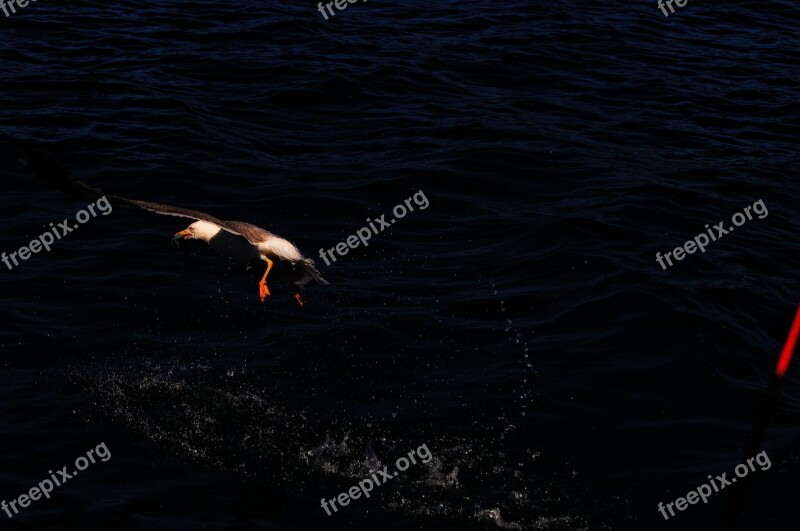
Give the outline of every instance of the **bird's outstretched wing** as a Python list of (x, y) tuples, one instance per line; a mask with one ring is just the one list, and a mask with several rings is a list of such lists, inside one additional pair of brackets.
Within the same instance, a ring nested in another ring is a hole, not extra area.
[(216, 225), (226, 231), (235, 235), (244, 237), (253, 243), (249, 237), (227, 223), (203, 212), (158, 203), (136, 200), (105, 193), (79, 180), (67, 170), (50, 157), (48, 157), (40, 152), (26, 146), (19, 148), (18, 160), (34, 174), (53, 187), (64, 192), (89, 198), (94, 200), (104, 196), (111, 200), (129, 204), (154, 213), (165, 215), (205, 221)]
[(205, 221), (214, 224), (231, 233), (240, 236), (246, 236), (229, 225), (229, 224), (210, 215), (202, 212), (183, 208), (164, 204), (150, 202), (130, 199), (112, 195), (105, 195), (109, 198), (136, 206), (142, 209), (162, 215), (172, 216)]

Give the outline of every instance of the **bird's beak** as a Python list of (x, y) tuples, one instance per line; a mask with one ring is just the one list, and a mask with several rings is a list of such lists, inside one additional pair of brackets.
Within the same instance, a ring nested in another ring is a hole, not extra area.
[(173, 236), (173, 241), (176, 241), (181, 239), (182, 238), (186, 240), (193, 238), (191, 233), (188, 229), (179, 232), (175, 234), (174, 238)]

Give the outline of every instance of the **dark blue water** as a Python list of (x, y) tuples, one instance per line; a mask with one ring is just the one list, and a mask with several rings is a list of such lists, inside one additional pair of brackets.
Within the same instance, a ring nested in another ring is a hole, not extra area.
[[(512, 529), (579, 530), (721, 529), (729, 514), (736, 529), (790, 530), (798, 524), (791, 500), (800, 471), (800, 365), (792, 367), (774, 405), (765, 406), (776, 360), (800, 297), (800, 231), (797, 140), (800, 136), (800, 11), (795, 2), (694, 2), (665, 18), (653, 2), (359, 1), (325, 22), (313, 2), (166, 2), (38, 2), (0, 19), (0, 165), (4, 187), (0, 220), (0, 252), (12, 253), (88, 204), (46, 186), (17, 162), (10, 140), (37, 146), (91, 185), (125, 197), (168, 203), (262, 226), (295, 242), (318, 266), (331, 285), (306, 289), (303, 309), (280, 282), (262, 305), (253, 273), (198, 246), (176, 249), (169, 238), (189, 223), (115, 204), (112, 214), (94, 219), (12, 270), (0, 264), (0, 499), (13, 500), (103, 441), (113, 454), (10, 518), (0, 511), (3, 529), (249, 530), (254, 529)], [(766, 450), (773, 466), (665, 521), (657, 509), (754, 455), (751, 449)], [(434, 456), (329, 517), (319, 505), (425, 443)], [(317, 256), (422, 189), (430, 202), (329, 266)], [(665, 271), (654, 259), (760, 200), (769, 210)], [(754, 448), (750, 436), (759, 423), (768, 427)]]

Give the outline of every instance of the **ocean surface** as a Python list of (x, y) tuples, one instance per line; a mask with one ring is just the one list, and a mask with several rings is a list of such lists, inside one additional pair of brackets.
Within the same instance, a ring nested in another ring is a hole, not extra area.
[[(0, 20), (0, 252), (11, 254), (89, 204), (51, 188), (18, 163), (15, 145), (35, 146), (89, 184), (112, 194), (200, 210), (222, 219), (251, 222), (295, 242), (331, 284), (306, 288), (303, 308), (278, 276), (265, 303), (259, 301), (256, 273), (199, 245), (174, 245), (170, 238), (191, 222), (116, 204), (16, 267), (0, 264), (0, 501), (11, 502), (103, 442), (111, 453), (42, 498), (0, 514), (0, 529), (119, 530), (793, 530), (799, 524), (794, 499), (800, 477), (800, 361), (775, 388), (773, 370), (800, 298), (800, 160), (800, 8), (796, 2), (689, 2), (667, 18), (650, 2), (358, 1), (325, 20), (313, 1), (38, 1)], [(657, 504), (668, 504), (763, 450), (772, 464), (665, 520)], [(328, 516), (322, 504), (425, 444), (431, 456)], [(420, 193), (430, 201), (328, 265), (318, 255)], [(768, 210), (664, 270), (655, 259), (760, 202)]]

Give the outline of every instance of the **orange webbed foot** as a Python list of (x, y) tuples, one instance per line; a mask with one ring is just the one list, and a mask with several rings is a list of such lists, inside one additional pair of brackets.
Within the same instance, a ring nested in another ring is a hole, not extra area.
[(269, 288), (267, 287), (266, 282), (262, 281), (259, 284), (260, 291), (259, 293), (261, 301), (263, 302), (270, 294)]
[(259, 283), (260, 293), (260, 297), (262, 302), (271, 294), (266, 284), (266, 279), (273, 265), (273, 261), (268, 258), (264, 258), (267, 264), (266, 270), (262, 278)]
[(303, 307), (305, 303), (304, 299), (303, 298), (299, 293), (295, 293), (295, 295), (294, 296), (301, 308), (302, 307)]

